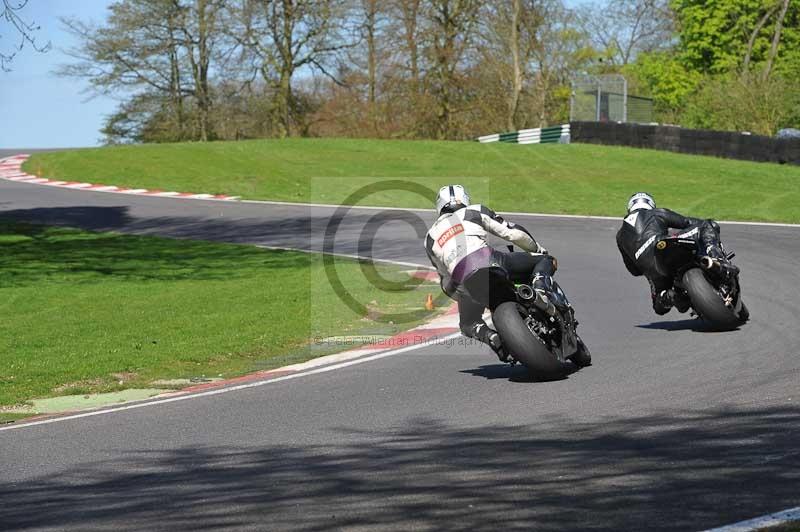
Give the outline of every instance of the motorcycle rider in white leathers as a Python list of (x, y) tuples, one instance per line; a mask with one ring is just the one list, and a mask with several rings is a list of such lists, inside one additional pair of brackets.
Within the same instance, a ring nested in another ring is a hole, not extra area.
[[(450, 297), (459, 303), (460, 329), (465, 336), (474, 338), (490, 346), (502, 361), (507, 359), (498, 333), (489, 327), (482, 318), (485, 307), (470, 296), (463, 285), (471, 275), (483, 268), (499, 266), (506, 270), (513, 281), (532, 284), (533, 288), (546, 303), (551, 284), (551, 277), (556, 269), (556, 261), (523, 227), (507, 221), (483, 205), (471, 205), (468, 193), (462, 185), (448, 185), (440, 189), (436, 201), (436, 207), (439, 217), (427, 233), (425, 246), (427, 254), (440, 276), (442, 290)], [(488, 232), (515, 245), (526, 252), (501, 252), (490, 247), (485, 239)]]

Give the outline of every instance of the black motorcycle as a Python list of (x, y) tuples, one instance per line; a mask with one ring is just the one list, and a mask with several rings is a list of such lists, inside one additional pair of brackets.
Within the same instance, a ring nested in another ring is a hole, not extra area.
[(731, 330), (743, 324), (749, 319), (749, 311), (742, 300), (739, 279), (739, 268), (732, 263), (735, 253), (726, 253), (720, 258), (711, 258), (702, 253), (701, 244), (695, 239), (678, 236), (669, 236), (659, 240), (655, 246), (656, 266), (660, 274), (674, 279), (673, 290), (675, 298), (675, 306), (681, 311), (686, 311), (690, 306), (698, 316), (716, 330)]
[(527, 283), (518, 283), (511, 280), (507, 271), (498, 265), (477, 271), (465, 283), (465, 287), (473, 299), (482, 303), (491, 310), (494, 325), (500, 336), (510, 364), (520, 362), (536, 377), (545, 379), (559, 378), (580, 368), (591, 365), (591, 356), (589, 350), (576, 332), (577, 322), (574, 315), (574, 310), (560, 286), (554, 280), (544, 298)]

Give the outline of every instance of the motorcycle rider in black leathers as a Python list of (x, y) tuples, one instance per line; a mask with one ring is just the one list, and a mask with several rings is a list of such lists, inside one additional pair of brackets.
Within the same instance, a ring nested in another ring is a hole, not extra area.
[[(475, 301), (464, 288), (465, 281), (478, 270), (497, 265), (503, 267), (510, 275), (512, 280), (527, 283), (533, 278), (532, 288), (538, 293), (542, 301), (547, 304), (547, 294), (552, 284), (551, 277), (556, 269), (556, 262), (525, 228), (507, 221), (483, 205), (470, 205), (469, 195), (461, 185), (450, 185), (441, 188), (437, 197), (436, 206), (439, 217), (427, 233), (425, 246), (427, 254), (440, 276), (442, 290), (450, 297), (458, 302), (461, 332), (468, 337), (474, 338), (490, 346), (502, 361), (507, 361), (499, 334), (485, 323), (482, 316), (485, 309), (484, 304)], [(515, 244), (526, 252), (503, 253), (492, 248), (486, 242), (487, 232)]]
[(714, 259), (724, 258), (724, 252), (721, 246), (719, 225), (714, 221), (683, 216), (671, 210), (658, 208), (650, 194), (639, 192), (631, 196), (628, 202), (628, 212), (616, 237), (618, 247), (626, 267), (633, 276), (645, 276), (650, 284), (653, 309), (659, 315), (664, 315), (674, 306), (681, 312), (686, 312), (690, 305), (689, 299), (678, 298), (672, 288), (674, 279), (661, 275), (656, 267), (654, 249), (659, 239), (669, 235), (669, 229), (684, 230), (679, 236), (686, 238), (693, 238), (701, 243), (706, 255)]

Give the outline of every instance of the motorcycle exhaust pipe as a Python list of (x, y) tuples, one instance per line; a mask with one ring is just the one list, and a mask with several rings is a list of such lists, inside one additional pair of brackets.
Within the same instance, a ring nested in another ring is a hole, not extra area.
[(730, 276), (738, 274), (740, 270), (736, 266), (718, 261), (709, 257), (702, 257), (700, 260), (700, 264), (702, 268), (708, 271), (713, 271), (721, 275)]
[(700, 258), (700, 263), (701, 267), (706, 270), (711, 270), (720, 265), (710, 257), (705, 256)]
[(531, 286), (524, 284), (517, 287), (517, 293), (521, 299), (528, 301), (534, 299), (535, 293)]

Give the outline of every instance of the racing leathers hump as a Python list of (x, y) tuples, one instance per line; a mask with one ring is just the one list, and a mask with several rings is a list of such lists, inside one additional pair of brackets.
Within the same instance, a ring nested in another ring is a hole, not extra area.
[(458, 285), (462, 283), (466, 275), (473, 271), (491, 264), (492, 249), (486, 242), (487, 232), (512, 243), (525, 251), (541, 253), (545, 251), (536, 241), (530, 233), (522, 227), (506, 221), (487, 207), (477, 204), (448, 213), (442, 214), (429, 230), (426, 239), (426, 253), (440, 275), (443, 290), (452, 297)]
[(652, 210), (644, 209), (636, 210), (625, 217), (621, 227), (616, 236), (617, 244), (625, 265), (631, 274), (635, 276), (645, 275), (649, 278), (656, 273), (654, 250), (657, 239), (667, 235), (670, 228), (679, 229), (684, 229), (703, 223), (701, 219), (686, 217), (668, 209), (657, 208)]

